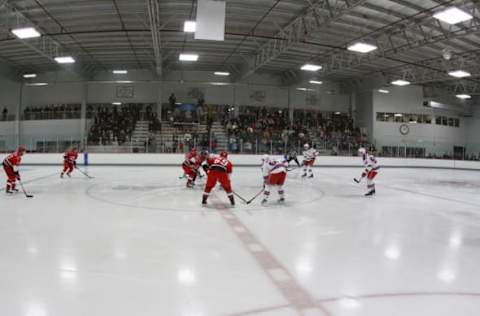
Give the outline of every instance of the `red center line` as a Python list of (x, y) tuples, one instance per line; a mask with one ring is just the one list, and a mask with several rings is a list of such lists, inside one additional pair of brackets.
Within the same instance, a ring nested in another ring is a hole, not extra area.
[(246, 227), (232, 210), (221, 203), (215, 203), (214, 206), (217, 211), (223, 218), (237, 237), (242, 243), (244, 247), (256, 261), (262, 270), (277, 288), (288, 302), (291, 307), (297, 311), (300, 316), (306, 313), (309, 315), (318, 314), (316, 315), (332, 316), (322, 304), (313, 298), (298, 282), (295, 278), (275, 257), (266, 246), (262, 244), (250, 230)]

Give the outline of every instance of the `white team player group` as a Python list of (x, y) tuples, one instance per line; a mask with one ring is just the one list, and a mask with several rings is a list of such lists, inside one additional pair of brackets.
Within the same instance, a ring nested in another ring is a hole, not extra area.
[[(285, 202), (285, 195), (284, 186), (287, 176), (287, 172), (293, 169), (289, 165), (290, 161), (295, 160), (297, 167), (301, 167), (294, 152), (284, 156), (282, 159), (274, 159), (267, 155), (263, 156), (262, 161), (262, 172), (264, 183), (264, 197), (261, 204), (267, 203), (272, 190), (276, 189), (279, 196), (279, 202)], [(364, 148), (359, 148), (358, 153), (362, 160), (364, 169), (359, 179), (354, 178), (354, 182), (361, 183), (364, 178), (366, 178), (367, 190), (364, 196), (372, 196), (376, 193), (374, 180), (378, 173), (379, 165), (374, 155), (370, 153)], [(309, 144), (305, 144), (303, 153), (303, 178), (314, 178), (313, 169), (316, 157), (320, 154), (315, 148), (311, 148)]]

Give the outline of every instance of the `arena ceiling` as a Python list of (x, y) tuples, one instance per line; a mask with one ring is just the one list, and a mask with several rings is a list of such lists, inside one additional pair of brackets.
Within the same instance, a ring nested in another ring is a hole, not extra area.
[[(402, 78), (414, 83), (442, 87), (457, 92), (479, 93), (480, 71), (478, 54), (480, 50), (480, 0), (227, 0), (225, 41), (194, 40), (193, 34), (183, 32), (184, 20), (195, 20), (196, 0), (0, 0), (0, 60), (20, 72), (43, 72), (61, 69), (53, 57), (63, 54), (75, 56), (77, 69), (83, 76), (90, 76), (98, 71), (117, 69), (150, 69), (160, 76), (168, 71), (181, 69), (232, 72), (234, 80), (242, 80), (255, 73), (279, 74), (287, 82), (294, 82), (301, 72), (298, 68), (307, 62), (324, 66), (314, 75), (321, 79), (352, 79), (359, 80), (381, 74), (388, 80)], [(451, 25), (435, 19), (433, 14), (454, 6), (474, 16), (469, 21)], [(11, 33), (11, 29), (25, 26), (35, 26), (43, 36), (36, 39), (20, 40)], [(348, 51), (347, 47), (357, 41), (371, 43), (379, 48), (368, 55)], [(180, 52), (195, 52), (201, 57), (194, 63), (178, 62)], [(472, 77), (460, 80), (448, 75), (449, 70), (467, 69)]]

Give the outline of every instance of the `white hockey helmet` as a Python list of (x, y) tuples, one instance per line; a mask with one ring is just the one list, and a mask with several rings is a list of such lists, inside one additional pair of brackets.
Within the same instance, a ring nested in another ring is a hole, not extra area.
[(270, 156), (266, 154), (264, 156), (263, 154), (262, 161), (263, 162), (269, 162), (270, 160)]
[(362, 155), (364, 155), (368, 152), (367, 151), (364, 147), (362, 147), (358, 149), (358, 153)]
[(305, 143), (303, 147), (304, 147), (305, 150), (308, 150), (310, 147), (308, 143)]

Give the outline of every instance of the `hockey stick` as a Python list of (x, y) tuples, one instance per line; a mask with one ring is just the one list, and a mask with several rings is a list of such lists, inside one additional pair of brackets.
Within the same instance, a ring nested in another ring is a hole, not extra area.
[(91, 176), (84, 172), (76, 166), (75, 165), (75, 169), (76, 169), (81, 173), (90, 179), (91, 179), (95, 178)]
[(34, 196), (27, 193), (22, 182), (19, 179), (18, 181), (26, 198), (33, 198)]
[(358, 184), (362, 182), (362, 181), (365, 176), (362, 174), (363, 175), (359, 178), (361, 179), (354, 178), (353, 180), (357, 183), (358, 183)]
[(259, 196), (264, 192), (265, 188), (262, 188), (260, 192), (259, 192), (252, 198), (246, 202), (246, 204), (250, 204), (252, 202)]
[(234, 191), (232, 191), (232, 193), (245, 203), (248, 204), (248, 201)]

